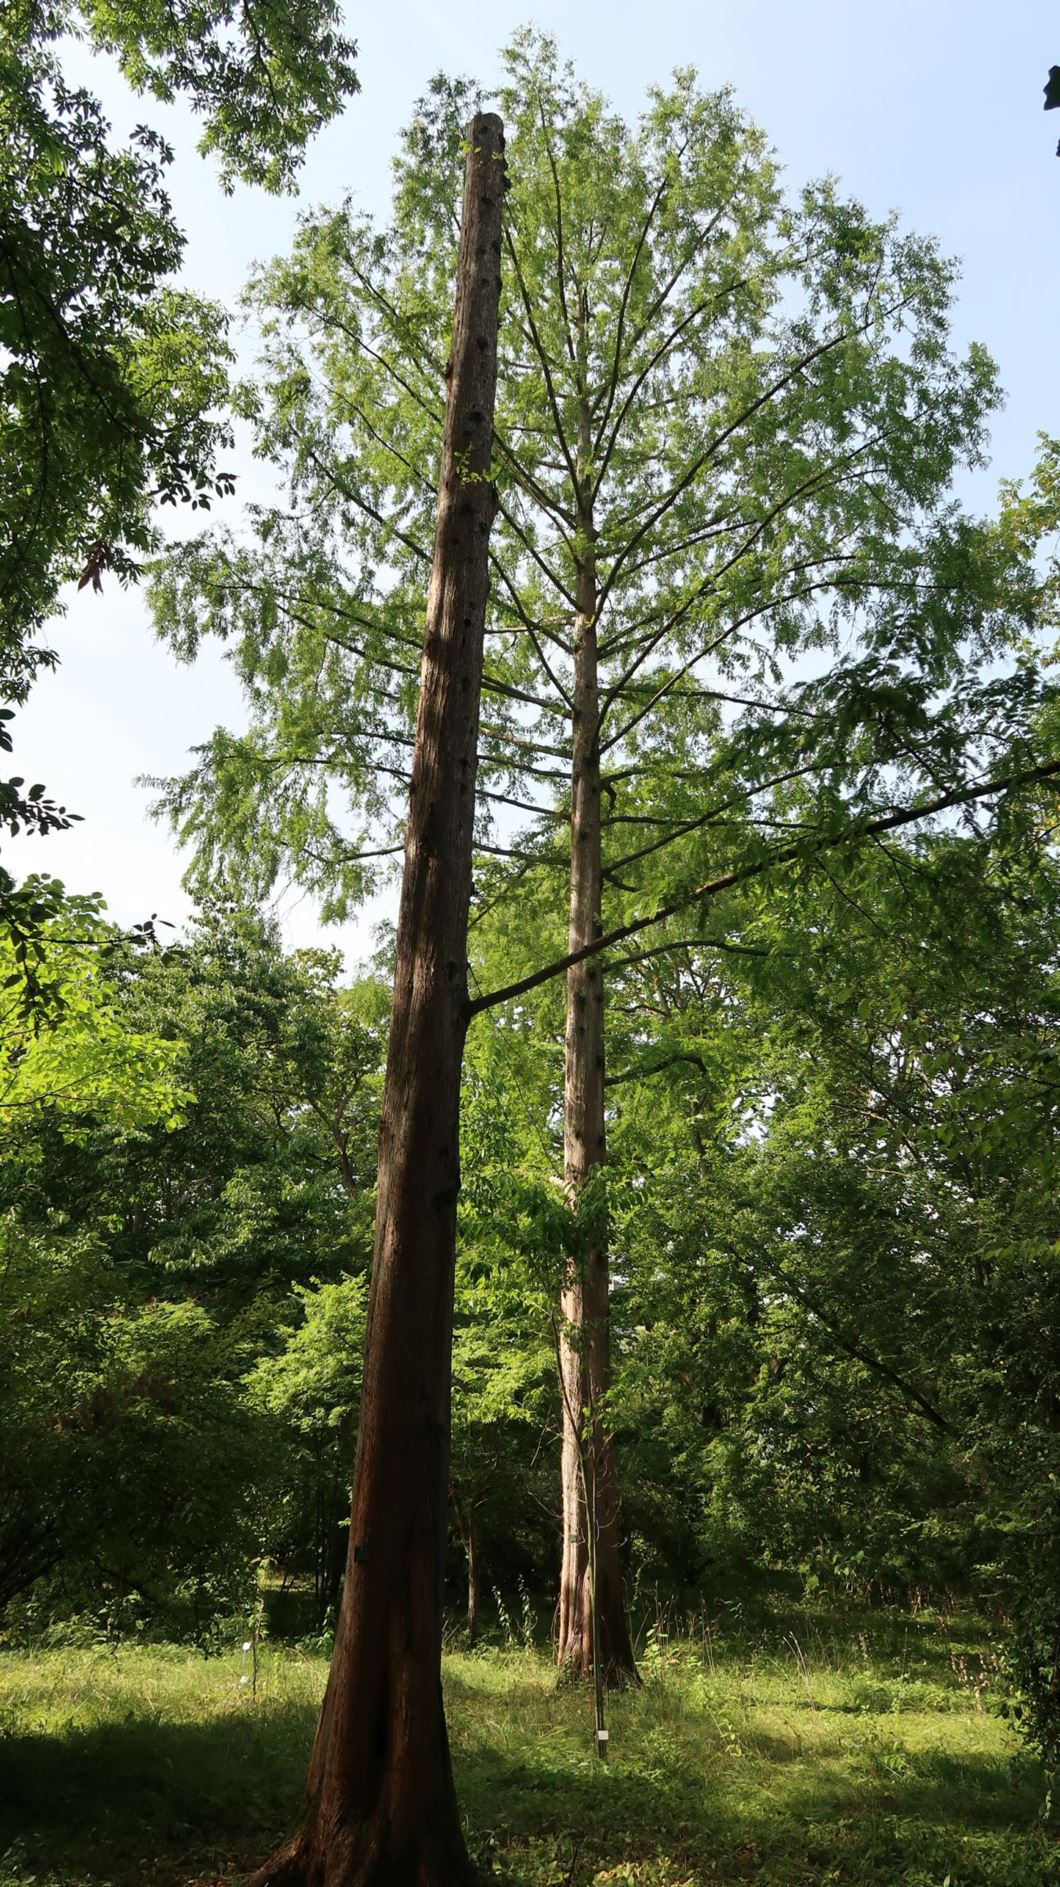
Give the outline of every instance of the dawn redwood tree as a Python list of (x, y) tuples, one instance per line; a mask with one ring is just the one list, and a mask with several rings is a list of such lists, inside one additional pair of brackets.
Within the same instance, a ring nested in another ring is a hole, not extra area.
[[(684, 71), (631, 128), (562, 65), (551, 42), (526, 33), (509, 49), (502, 103), (510, 138), (496, 455), (499, 495), (485, 669), (473, 936), (504, 936), (507, 978), (471, 1006), (519, 1000), (552, 975), (565, 975), (564, 1166), (576, 1223), (556, 1316), (564, 1410), (560, 1661), (586, 1671), (592, 1655), (587, 1477), (596, 1511), (597, 1621), (608, 1682), (634, 1674), (620, 1579), (618, 1497), (609, 1426), (609, 1244), (606, 1204), (605, 948), (709, 897), (709, 932), (740, 920), (725, 890), (779, 861), (824, 871), (829, 849), (883, 821), (921, 818), (1033, 765), (1037, 675), (1012, 649), (1034, 619), (1040, 592), (1023, 542), (961, 516), (948, 497), (954, 470), (977, 460), (998, 389), (982, 348), (956, 359), (947, 334), (952, 270), (932, 245), (873, 218), (826, 182), (785, 200), (765, 141), (724, 93), (704, 94)], [(452, 161), (474, 88), (439, 78), (407, 132), (390, 225), (380, 231), (346, 207), (305, 220), (291, 258), (264, 271), (251, 292), (266, 329), (262, 377), (244, 398), (262, 452), (286, 470), (291, 503), (255, 515), (252, 542), (200, 538), (164, 567), (156, 591), (161, 627), (187, 655), (209, 631), (234, 640), (254, 719), (244, 738), (218, 732), (165, 801), (207, 882), (220, 863), (257, 894), (289, 868), (338, 915), (370, 886), (395, 850), (411, 740), (416, 600), (423, 580), (446, 367), (445, 288), (456, 236)]]
[(468, 1014), (466, 953), (489, 538), (496, 501), (490, 475), (496, 375), (504, 141), (500, 118), (477, 113), (469, 128), (447, 401), (396, 945), (394, 990), (380, 1132), (375, 1235), (346, 1575), (329, 1680), (310, 1763), (301, 1826), (292, 1841), (255, 1876), (259, 1887), (453, 1887), (472, 1878), (453, 1787), (441, 1688), (442, 1607), (447, 1507), (461, 1069)]

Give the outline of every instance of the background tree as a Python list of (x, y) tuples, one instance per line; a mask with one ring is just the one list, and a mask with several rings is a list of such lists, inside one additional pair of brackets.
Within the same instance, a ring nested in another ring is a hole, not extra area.
[[(974, 834), (951, 832), (917, 847), (894, 848), (842, 875), (829, 919), (831, 976), (827, 997), (793, 1005), (785, 1032), (792, 1086), (781, 1077), (753, 1170), (765, 1217), (751, 1220), (784, 1291), (815, 1321), (821, 1345), (847, 1353), (918, 1445), (898, 1475), (872, 1450), (865, 1479), (901, 1516), (887, 1540), (873, 1536), (883, 1509), (862, 1529), (863, 1575), (901, 1583), (915, 1564), (929, 1582), (969, 1579), (984, 1599), (1014, 1613), (1013, 1674), (1021, 1711), (1051, 1763), (1056, 1755), (1053, 1445), (1055, 1386), (1046, 1332), (1052, 1287), (1051, 1171), (1054, 1155), (1055, 917), (1054, 797), (1011, 809), (988, 857)], [(820, 925), (820, 904), (805, 922)]]
[(121, 1004), (120, 943), (113, 928), (100, 918), (98, 899), (69, 900), (61, 922), (43, 925), (37, 944), (36, 978), (45, 1007), (58, 1017), (57, 1027), (42, 1031), (37, 1018), (26, 1013), (21, 996), (22, 978), (16, 942), (0, 933), (0, 1136), (39, 1133), (42, 1113), (60, 1119), (68, 1132), (81, 1115), (99, 1111), (110, 1127), (121, 1122), (134, 1130), (156, 1121), (169, 1129), (179, 1123), (181, 1104), (191, 1096), (183, 1086), (183, 1044), (165, 1042), (152, 1029), (129, 1029)]
[(270, 1437), (240, 1385), (247, 1361), (245, 1347), (214, 1311), (187, 1295), (145, 1298), (103, 1243), (57, 1224), (30, 1234), (11, 1212), (0, 1224), (0, 1312), (5, 1333), (5, 1365), (0, 1391), (4, 1447), (0, 1483), (0, 1527), (4, 1572), (0, 1593), (9, 1624), (11, 1601), (22, 1601), (14, 1621), (26, 1629), (79, 1613), (119, 1634), (138, 1625), (210, 1642), (220, 1616), (245, 1608), (253, 1582), (250, 1568), (271, 1502)]
[(247, 1379), (252, 1400), (268, 1412), (288, 1441), (289, 1466), (284, 1481), (288, 1508), (270, 1533), (270, 1554), (281, 1561), (286, 1575), (311, 1565), (315, 1626), (320, 1629), (336, 1621), (348, 1544), (350, 1476), (359, 1407), (368, 1274), (361, 1273), (294, 1287), (299, 1319), (275, 1332), (284, 1340), (280, 1349), (273, 1342), (252, 1368)]
[[(112, 929), (84, 924), (79, 945), (61, 935), (55, 963), (68, 982), (58, 1025), (35, 1033), (29, 1021), (8, 1029), (8, 1103), (0, 1112), (0, 1207), (6, 1244), (4, 1313), (14, 1362), (3, 1413), (12, 1515), (38, 1515), (33, 1530), (53, 1543), (53, 1559), (19, 1558), (39, 1616), (83, 1604), (112, 1621), (133, 1607), (172, 1629), (209, 1629), (246, 1589), (250, 1558), (263, 1552), (283, 1563), (291, 1580), (312, 1577), (314, 1619), (334, 1600), (349, 1459), (337, 1460), (334, 1427), (314, 1419), (312, 1369), (330, 1371), (334, 1426), (348, 1430), (358, 1374), (356, 1309), (370, 1250), (382, 1022), (387, 1002), (377, 987), (335, 991), (336, 960), (318, 952), (285, 959), (268, 928), (245, 914), (213, 912), (185, 947), (135, 954)], [(319, 1346), (339, 1329), (354, 1340), (345, 1401)]]
[[(233, 484), (217, 457), (232, 441), (224, 409), (230, 359), (223, 311), (173, 284), (185, 246), (164, 183), (172, 153), (158, 131), (140, 125), (125, 149), (115, 148), (99, 100), (63, 77), (62, 38), (76, 34), (113, 53), (135, 92), (188, 100), (203, 118), (202, 149), (217, 155), (226, 187), (237, 177), (275, 190), (292, 186), (307, 141), (357, 87), (352, 43), (336, 32), (340, 11), (331, 0), (301, 0), (282, 9), (248, 0), (237, 13), (223, 0), (196, 7), (86, 0), (11, 0), (0, 23), (0, 497), (0, 698), (18, 705), (40, 666), (54, 665), (55, 653), (36, 640), (70, 578), (98, 589), (108, 568), (124, 583), (137, 575), (138, 559), (157, 542), (156, 505), (183, 502), (202, 509)], [(9, 872), (0, 869), (0, 920), (20, 945), (32, 995), (33, 939), (43, 919), (61, 906), (56, 886), (19, 891)], [(61, 829), (66, 813), (16, 777), (0, 784), (0, 820), (11, 833)]]
[(478, 1633), (482, 1594), (504, 1587), (538, 1595), (554, 1583), (558, 1516), (550, 1459), (560, 1432), (552, 1310), (569, 1235), (568, 1213), (554, 1183), (554, 1146), (539, 1127), (551, 1100), (540, 1057), (521, 1030), (499, 1027), (477, 1031), (469, 1046), (462, 1103), (461, 1134), (466, 1151), (458, 1221), (453, 1378), (453, 1437), (449, 1490), (467, 1572), (467, 1631), (472, 1644)]

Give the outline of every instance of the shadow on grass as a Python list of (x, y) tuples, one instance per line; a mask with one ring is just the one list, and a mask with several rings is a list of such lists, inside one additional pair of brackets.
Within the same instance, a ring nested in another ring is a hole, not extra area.
[(954, 1654), (977, 1654), (982, 1645), (982, 1622), (969, 1613), (913, 1615), (901, 1610), (868, 1610), (854, 1605), (832, 1608), (807, 1603), (781, 1608), (763, 1606), (759, 1612), (722, 1611), (712, 1629), (716, 1641), (727, 1654), (752, 1659), (756, 1654), (789, 1659), (795, 1646), (817, 1667), (850, 1673), (869, 1652), (877, 1674), (885, 1677), (890, 1666), (902, 1671), (912, 1663), (925, 1680), (950, 1682)]
[(812, 1759), (799, 1759), (799, 1775), (793, 1778), (790, 1748), (782, 1761), (757, 1762), (751, 1787), (739, 1756), (712, 1775), (706, 1788), (701, 1777), (626, 1768), (620, 1760), (596, 1767), (505, 1759), (504, 1754), (483, 1749), (463, 1757), (458, 1766), (459, 1795), (470, 1821), (520, 1837), (555, 1826), (606, 1832), (618, 1826), (650, 1831), (654, 1838), (691, 1828), (708, 1843), (742, 1837), (750, 1817), (764, 1827), (815, 1819), (821, 1815), (882, 1813), (923, 1822), (939, 1829), (1028, 1829), (1033, 1823), (1043, 1794), (1034, 1767), (1019, 1765), (1016, 1775), (987, 1758), (933, 1754), (920, 1758), (909, 1774), (853, 1776), (816, 1768)]
[[(510, 1751), (467, 1734), (464, 1721), (456, 1757), (458, 1791), (475, 1849), (515, 1887), (588, 1887), (596, 1874), (628, 1866), (648, 1870), (615, 1877), (672, 1887), (711, 1882), (718, 1887), (817, 1887), (826, 1879), (851, 1887), (894, 1887), (900, 1882), (940, 1883), (949, 1871), (962, 1887), (1041, 1887), (1060, 1880), (1056, 1848), (1030, 1833), (1040, 1791), (1033, 1767), (1018, 1760), (928, 1750), (900, 1759), (885, 1744), (845, 1766), (841, 1751), (801, 1754), (768, 1733), (753, 1732), (738, 1750), (704, 1739), (667, 1752), (645, 1736), (606, 1765), (543, 1736)], [(18, 1861), (0, 1869), (0, 1887), (35, 1876), (38, 1887), (183, 1887), (250, 1870), (294, 1817), (316, 1713), (310, 1704), (270, 1701), (231, 1709), (204, 1722), (168, 1722), (149, 1712), (130, 1711), (112, 1723), (6, 1738), (0, 1758), (0, 1855), (14, 1845)]]
[[(54, 1734), (11, 1735), (0, 1746), (0, 1857), (12, 1850), (25, 1875), (42, 1870), (65, 1887), (120, 1887), (175, 1880), (178, 1859), (184, 1865), (179, 1880), (188, 1880), (188, 1868), (238, 1858), (246, 1868), (289, 1823), (297, 1803), (317, 1713), (310, 1704), (268, 1703), (234, 1709), (203, 1722), (166, 1722), (155, 1715), (130, 1712), (119, 1720)], [(0, 1862), (0, 1887), (21, 1877), (13, 1864)]]
[(963, 1887), (1054, 1887), (1060, 1878), (1056, 1840), (1033, 1826), (1041, 1790), (1031, 1770), (1015, 1779), (985, 1759), (934, 1757), (908, 1778), (855, 1779), (806, 1772), (795, 1780), (759, 1774), (752, 1792), (737, 1760), (707, 1791), (693, 1791), (680, 1775), (623, 1771), (618, 1762), (598, 1770), (509, 1762), (501, 1754), (480, 1751), (462, 1761), (457, 1788), (481, 1856), (497, 1862), (509, 1887), (588, 1887), (598, 1876), (665, 1887), (819, 1887), (824, 1880), (848, 1887), (895, 1887), (907, 1882), (933, 1887), (949, 1878)]

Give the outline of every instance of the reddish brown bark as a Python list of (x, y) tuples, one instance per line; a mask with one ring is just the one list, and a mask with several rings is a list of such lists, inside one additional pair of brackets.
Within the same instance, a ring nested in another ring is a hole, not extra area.
[[(581, 1252), (569, 1264), (561, 1303), (562, 1321), (558, 1340), (563, 1432), (561, 1466), (563, 1533), (559, 1611), (558, 1660), (562, 1667), (589, 1676), (593, 1669), (593, 1602), (590, 1527), (595, 1535), (596, 1620), (603, 1682), (611, 1687), (638, 1681), (620, 1575), (618, 1488), (612, 1446), (602, 1422), (591, 1412), (603, 1409), (610, 1383), (608, 1234), (603, 1204), (585, 1193), (593, 1175), (606, 1162), (604, 1022), (602, 968), (596, 957), (571, 965), (567, 975), (564, 1119), (565, 1181), (572, 1205), (589, 1203), (588, 1234)], [(591, 505), (580, 493), (573, 724), (569, 952), (576, 952), (600, 934), (602, 892), (596, 538)], [(591, 477), (588, 396), (582, 398), (578, 464), (587, 488)]]
[(442, 1583), (446, 1526), (460, 1079), (467, 1020), (466, 947), (489, 534), (496, 502), (489, 475), (495, 388), (503, 152), (501, 120), (483, 113), (470, 126), (449, 392), (398, 925), (394, 993), (380, 1134), (374, 1254), (348, 1557), (335, 1649), (309, 1768), (301, 1826), (291, 1842), (258, 1872), (257, 1887), (456, 1887), (472, 1878), (455, 1800), (441, 1690)]

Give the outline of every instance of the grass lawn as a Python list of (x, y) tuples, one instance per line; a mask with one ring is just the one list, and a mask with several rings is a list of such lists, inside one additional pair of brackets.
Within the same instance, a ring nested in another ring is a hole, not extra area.
[[(593, 1754), (590, 1698), (579, 1690), (558, 1688), (548, 1659), (531, 1649), (489, 1649), (447, 1658), (446, 1685), (457, 1785), (472, 1849), (497, 1880), (526, 1887), (827, 1887), (1060, 1887), (1060, 1841), (1036, 1825), (1044, 1785), (990, 1703), (990, 1651), (971, 1628), (929, 1619), (816, 1619), (803, 1613), (754, 1638), (734, 1630), (647, 1643), (643, 1690), (609, 1699), (611, 1760), (604, 1766)], [(0, 1653), (0, 1887), (187, 1887), (238, 1882), (289, 1824), (296, 1804), (326, 1666), (323, 1658), (274, 1645), (260, 1655), (256, 1698), (241, 1653), (205, 1659), (181, 1646), (129, 1646)]]

